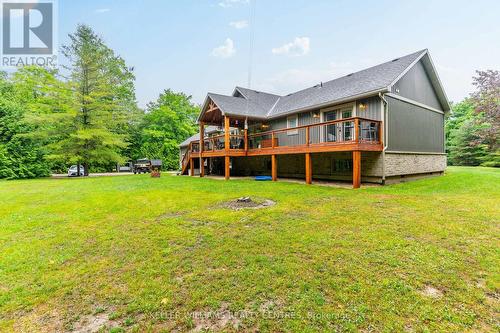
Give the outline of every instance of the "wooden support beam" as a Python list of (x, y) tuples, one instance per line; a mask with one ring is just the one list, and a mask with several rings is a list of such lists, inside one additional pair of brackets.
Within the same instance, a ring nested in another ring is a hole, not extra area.
[(353, 151), (353, 188), (359, 188), (361, 184), (361, 151)]
[(204, 177), (205, 175), (205, 169), (204, 164), (205, 158), (201, 157), (200, 158), (200, 177)]
[(230, 158), (229, 156), (225, 156), (225, 180), (229, 180), (230, 178)]
[(190, 158), (190, 176), (194, 176), (194, 159), (192, 158)]
[(357, 144), (359, 141), (359, 120), (360, 119), (356, 118), (354, 120), (354, 126), (355, 132), (354, 134), (355, 136), (354, 140)]
[(226, 116), (224, 116), (224, 123), (225, 145), (225, 149), (226, 153), (228, 153), (230, 149), (230, 118)]
[(244, 148), (245, 152), (248, 151), (248, 129), (245, 129), (244, 132)]
[(272, 167), (272, 181), (277, 181), (277, 158), (275, 154), (271, 155)]
[(199, 158), (200, 165), (200, 177), (204, 177), (204, 160), (202, 156), (202, 154), (204, 150), (204, 134), (205, 136), (204, 127), (204, 123), (202, 122), (200, 122), (200, 160)]
[(311, 184), (312, 182), (312, 166), (311, 155), (310, 153), (306, 153), (305, 156), (305, 174), (306, 184)]
[(306, 142), (306, 146), (309, 146), (310, 142), (310, 127), (306, 127), (306, 134), (305, 138)]

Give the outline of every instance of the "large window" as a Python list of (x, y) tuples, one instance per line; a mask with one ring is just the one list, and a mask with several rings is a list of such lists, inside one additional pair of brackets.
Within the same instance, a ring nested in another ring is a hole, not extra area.
[[(353, 122), (343, 122), (343, 139), (344, 141), (348, 141), (353, 140), (354, 124)], [(348, 118), (352, 117), (352, 109), (345, 109), (341, 111), (342, 113), (342, 119)]]
[[(326, 130), (322, 131), (324, 132), (324, 136), (323, 141), (326, 142), (335, 142), (337, 139), (337, 124), (329, 124), (331, 125), (326, 125)], [(332, 111), (324, 112), (323, 114), (323, 118), (324, 122), (326, 122), (336, 120), (337, 113), (336, 109)]]
[[(298, 126), (298, 115), (292, 115), (287, 117), (287, 128), (294, 128)], [(296, 135), (298, 134), (298, 130), (291, 130), (286, 132), (289, 135)]]

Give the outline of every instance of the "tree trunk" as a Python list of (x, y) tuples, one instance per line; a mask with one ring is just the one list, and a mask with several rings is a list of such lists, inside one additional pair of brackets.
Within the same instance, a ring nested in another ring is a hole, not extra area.
[(88, 176), (89, 174), (88, 163), (86, 162), (83, 163), (84, 169), (84, 176)]
[(81, 164), (79, 162), (77, 165), (77, 175), (75, 176), (80, 177)]

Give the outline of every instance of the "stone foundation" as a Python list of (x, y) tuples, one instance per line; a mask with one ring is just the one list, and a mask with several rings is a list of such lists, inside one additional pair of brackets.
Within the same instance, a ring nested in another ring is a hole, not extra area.
[(391, 153), (385, 152), (385, 173), (386, 177), (406, 175), (431, 174), (432, 173), (442, 173), (446, 169), (447, 157), (443, 154), (426, 154), (404, 153)]

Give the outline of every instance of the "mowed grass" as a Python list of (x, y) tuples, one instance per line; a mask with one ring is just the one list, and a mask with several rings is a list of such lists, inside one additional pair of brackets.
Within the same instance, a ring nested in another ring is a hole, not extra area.
[[(185, 331), (189, 330), (287, 332), (339, 331), (410, 332), (498, 331), (500, 306), (500, 170), (485, 168), (448, 168), (445, 176), (396, 185), (356, 190), (282, 182), (228, 181), (163, 175), (159, 180), (146, 175), (81, 179), (52, 179), (0, 182), (0, 331), (71, 331), (98, 317), (104, 319), (101, 331)], [(232, 211), (220, 204), (242, 196), (273, 199), (277, 205), (265, 209)]]

